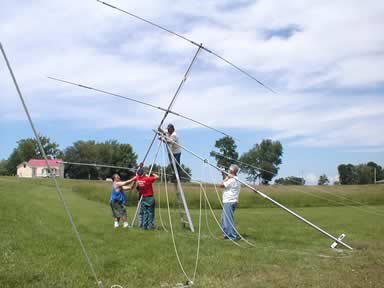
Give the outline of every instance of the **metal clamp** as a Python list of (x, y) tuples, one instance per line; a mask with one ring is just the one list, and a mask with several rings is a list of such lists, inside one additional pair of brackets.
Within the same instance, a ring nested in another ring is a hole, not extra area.
[[(333, 249), (335, 249), (339, 243), (335, 241), (335, 243), (334, 241), (330, 247)], [(341, 234), (338, 238), (339, 242), (340, 241), (345, 238), (346, 234), (342, 233), (344, 234)]]

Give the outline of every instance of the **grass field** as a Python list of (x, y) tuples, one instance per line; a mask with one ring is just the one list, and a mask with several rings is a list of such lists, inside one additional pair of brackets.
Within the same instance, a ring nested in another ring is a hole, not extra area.
[[(306, 187), (258, 187), (264, 192), (336, 236), (346, 232), (345, 242), (354, 247), (353, 252), (342, 249), (331, 250), (329, 247), (332, 241), (280, 209), (276, 208), (254, 193), (243, 190), (241, 194), (240, 208), (236, 210), (237, 229), (256, 246), (252, 247), (242, 241), (238, 242), (242, 247), (238, 247), (229, 242), (219, 239), (221, 233), (213, 218), (203, 209), (200, 259), (194, 287), (384, 287), (384, 184), (361, 186)], [(51, 180), (21, 179), (0, 176), (0, 287), (97, 287)], [(97, 274), (105, 288), (117, 283), (123, 287), (175, 287), (176, 283), (185, 282), (185, 278), (177, 264), (170, 233), (162, 230), (142, 231), (137, 228), (126, 230), (119, 228), (114, 230), (108, 201), (111, 183), (68, 180), (61, 180), (60, 184)], [(175, 208), (171, 212), (174, 225), (176, 242), (187, 273), (192, 276), (196, 256), (197, 234), (183, 230), (178, 223), (178, 215)], [(199, 186), (186, 184), (186, 193), (195, 225), (198, 225)], [(218, 217), (220, 216), (219, 203), (211, 185), (207, 192)], [(159, 226), (159, 213), (169, 228), (166, 209), (156, 209), (156, 222)], [(131, 205), (128, 209), (129, 218), (132, 219), (137, 196), (130, 192)], [(160, 202), (161, 206), (165, 208), (165, 198), (162, 190)], [(174, 207), (174, 194), (171, 190), (171, 207)]]

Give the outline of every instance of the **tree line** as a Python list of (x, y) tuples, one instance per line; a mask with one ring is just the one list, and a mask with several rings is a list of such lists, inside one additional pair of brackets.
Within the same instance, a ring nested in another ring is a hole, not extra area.
[[(97, 142), (93, 140), (84, 141), (80, 140), (75, 142), (70, 146), (63, 150), (59, 150), (59, 145), (45, 136), (39, 136), (45, 153), (49, 159), (64, 159), (65, 162), (79, 163), (98, 164), (120, 167), (131, 168), (132, 170), (115, 168), (91, 166), (84, 166), (73, 164), (65, 164), (64, 174), (66, 178), (79, 179), (105, 179), (110, 177), (115, 173), (119, 173), (122, 179), (126, 179), (134, 175), (134, 170), (138, 165), (137, 161), (138, 157), (130, 144), (124, 144), (120, 143), (116, 140), (109, 140), (102, 142)], [(36, 139), (32, 138), (27, 138), (17, 141), (17, 145), (12, 152), (7, 160), (0, 160), (0, 175), (15, 175), (18, 165), (23, 162), (32, 159), (43, 159)], [(191, 169), (183, 164), (180, 177), (182, 181), (190, 181)], [(167, 175), (172, 175), (171, 164), (165, 167)], [(160, 171), (162, 167), (155, 164), (152, 171)], [(149, 167), (145, 167), (149, 172)]]
[(339, 180), (340, 184), (346, 185), (351, 184), (373, 184), (377, 180), (384, 179), (384, 169), (379, 165), (372, 161), (370, 162), (356, 165), (348, 164), (342, 164), (338, 166)]
[[(267, 185), (278, 175), (279, 166), (282, 162), (283, 148), (281, 142), (268, 139), (263, 139), (260, 143), (256, 143), (251, 149), (241, 155), (237, 151), (237, 145), (232, 137), (227, 136), (217, 140), (214, 146), (217, 150), (210, 151), (210, 155), (216, 159), (217, 166), (225, 170), (232, 164), (239, 164), (240, 172), (246, 175), (247, 181), (254, 184), (259, 183)], [(102, 142), (91, 140), (86, 141), (80, 140), (61, 151), (58, 144), (52, 141), (48, 137), (40, 136), (41, 143), (46, 154), (49, 159), (63, 159), (67, 162), (98, 164), (131, 168), (137, 168), (137, 155), (130, 144), (120, 143), (116, 140), (109, 140)], [(377, 180), (384, 178), (384, 169), (373, 161), (366, 164), (341, 164), (337, 167), (339, 174), (339, 184), (369, 184), (375, 181), (375, 172)], [(0, 160), (0, 175), (15, 175), (17, 165), (30, 159), (43, 159), (38, 146), (36, 139), (32, 138), (17, 140), (17, 144), (7, 160)], [(66, 177), (77, 179), (107, 179), (114, 173), (119, 173), (122, 178), (129, 178), (135, 173), (131, 170), (101, 167), (94, 167), (66, 164), (64, 173)], [(276, 185), (305, 185), (305, 178), (289, 176), (273, 180)], [(182, 181), (190, 181), (191, 169), (183, 164), (180, 172)], [(324, 174), (319, 177), (318, 185), (326, 185), (330, 183), (328, 177)], [(170, 164), (166, 167), (166, 174), (172, 175), (172, 168)], [(161, 167), (155, 164), (153, 171), (160, 171)]]
[[(278, 141), (273, 141), (269, 139), (262, 140), (261, 143), (255, 144), (251, 149), (240, 156), (236, 150), (237, 146), (233, 138), (226, 136), (216, 141), (215, 146), (219, 151), (211, 151), (211, 156), (215, 157), (219, 167), (226, 168), (233, 164), (238, 164), (241, 169), (241, 173), (246, 174), (246, 180), (254, 184), (259, 180), (261, 184), (269, 184), (272, 179), (277, 176), (279, 170), (279, 166), (282, 162), (283, 148), (282, 144)], [(334, 184), (372, 184), (375, 180), (384, 179), (384, 169), (373, 161), (366, 164), (353, 165), (351, 164), (342, 164), (338, 166), (339, 177), (339, 181)], [(278, 185), (305, 185), (305, 179), (301, 177), (291, 176), (274, 179), (274, 183)], [(327, 176), (324, 174), (319, 177), (317, 185), (328, 185), (330, 182)], [(374, 174), (376, 172), (376, 178)]]

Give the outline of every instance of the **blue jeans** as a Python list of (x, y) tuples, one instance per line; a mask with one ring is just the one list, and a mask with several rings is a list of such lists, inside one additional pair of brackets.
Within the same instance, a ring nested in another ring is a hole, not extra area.
[[(173, 154), (173, 156), (175, 159), (177, 170), (179, 177), (181, 177), (181, 168), (178, 166), (182, 164), (180, 163), (181, 157), (181, 153), (176, 153), (178, 154)], [(172, 183), (173, 182), (176, 183), (176, 174), (173, 168), (171, 155), (167, 155), (169, 156), (169, 160), (172, 168), (172, 172), (173, 174), (170, 179)]]
[(142, 228), (145, 229), (153, 229), (155, 228), (154, 224), (155, 212), (155, 200), (153, 196), (148, 196), (150, 197), (144, 197), (142, 198), (141, 207), (141, 211), (143, 212), (142, 217)]
[(235, 229), (234, 218), (234, 212), (237, 206), (237, 202), (234, 202), (230, 203), (223, 203), (223, 209), (222, 213), (221, 222), (222, 228), (224, 232), (224, 237), (228, 237), (229, 239), (233, 240), (237, 239), (237, 234)]

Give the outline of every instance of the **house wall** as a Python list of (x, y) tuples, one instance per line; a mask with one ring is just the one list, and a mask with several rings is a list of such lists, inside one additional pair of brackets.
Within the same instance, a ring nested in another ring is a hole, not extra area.
[[(18, 167), (17, 170), (17, 176), (22, 177), (29, 177), (27, 178), (36, 177), (47, 177), (49, 176), (47, 172), (48, 169), (45, 167), (31, 167), (27, 165), (26, 167), (22, 166)], [(59, 167), (53, 167), (52, 170), (55, 174), (57, 177), (64, 178), (64, 165), (60, 165)], [(35, 169), (35, 175), (33, 175), (33, 169)]]
[(25, 167), (25, 169), (22, 165), (21, 167), (17, 168), (17, 176), (22, 177), (32, 177), (32, 168), (28, 166)]
[[(48, 168), (46, 167), (37, 167), (36, 170), (36, 177), (47, 177), (49, 176), (48, 172)], [(58, 168), (59, 167), (51, 167), (51, 171), (53, 175), (54, 174), (58, 177), (60, 176), (60, 172)]]

